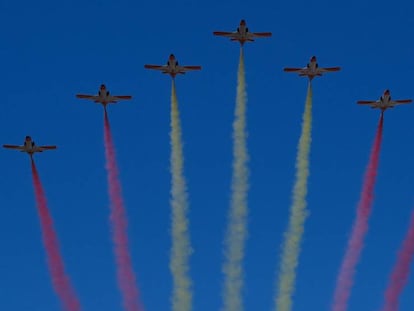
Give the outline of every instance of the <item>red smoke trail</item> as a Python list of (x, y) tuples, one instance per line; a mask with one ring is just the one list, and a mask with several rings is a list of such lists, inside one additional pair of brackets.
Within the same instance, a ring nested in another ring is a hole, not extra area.
[(378, 126), (368, 165), (366, 170), (360, 200), (358, 205), (356, 218), (350, 238), (348, 241), (348, 246), (342, 264), (338, 278), (334, 296), (333, 311), (345, 311), (353, 284), (356, 267), (364, 244), (364, 240), (368, 227), (368, 222), (372, 207), (374, 187), (376, 179), (382, 138), (383, 126), (383, 112), (381, 115)]
[(136, 278), (132, 266), (128, 243), (127, 230), (127, 220), (122, 195), (121, 186), (118, 177), (118, 169), (115, 156), (115, 151), (111, 133), (109, 121), (106, 110), (105, 111), (104, 139), (105, 141), (106, 167), (108, 174), (109, 193), (111, 204), (110, 203), (111, 213), (110, 218), (112, 227), (113, 237), (117, 267), (117, 274), (118, 284), (121, 290), (123, 297), (123, 302), (124, 308), (128, 311), (135, 311), (144, 310), (139, 299), (139, 293), (136, 284)]
[(410, 265), (414, 255), (414, 212), (412, 212), (410, 226), (402, 246), (398, 254), (398, 258), (391, 275), (389, 284), (385, 294), (385, 303), (382, 311), (398, 311), (399, 298), (402, 291), (407, 282), (410, 270)]
[(65, 310), (70, 311), (77, 311), (81, 310), (80, 304), (74, 290), (71, 285), (68, 277), (65, 272), (63, 260), (60, 253), (58, 239), (53, 227), (53, 221), (48, 209), (46, 198), (35, 164), (33, 158), (31, 162), (33, 181), (35, 191), (36, 203), (41, 224), (43, 241), (46, 251), (50, 273), (52, 278), (52, 284)]

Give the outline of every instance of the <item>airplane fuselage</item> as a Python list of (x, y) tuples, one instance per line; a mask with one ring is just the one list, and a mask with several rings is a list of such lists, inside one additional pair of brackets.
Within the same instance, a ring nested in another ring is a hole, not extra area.
[(109, 90), (108, 92), (105, 88), (104, 90), (99, 90), (99, 95), (98, 93), (99, 97), (101, 97), (102, 99), (106, 99), (109, 95)]
[(389, 95), (382, 95), (380, 99), (382, 105), (389, 105), (391, 100), (391, 96)]
[(377, 103), (376, 107), (381, 108), (379, 109), (385, 110), (385, 109), (394, 107), (391, 100), (391, 96), (387, 94), (383, 94), (385, 95), (382, 95)]
[(235, 40), (239, 41), (242, 45), (246, 42), (248, 41), (252, 41), (253, 37), (248, 31), (248, 29), (245, 24), (241, 24), (237, 29), (237, 34), (236, 32)]
[(22, 152), (26, 152), (30, 154), (34, 154), (32, 153), (36, 152), (35, 147), (35, 143), (31, 140), (25, 140), (24, 145), (24, 150), (22, 150)]
[(316, 62), (317, 61), (311, 61), (308, 65), (308, 66), (310, 73), (315, 74), (317, 74), (317, 70), (318, 66)]
[(246, 37), (247, 33), (247, 29), (245, 25), (239, 25), (238, 30), (237, 28), (237, 32), (241, 35), (239, 36)]
[(316, 61), (310, 61), (307, 66), (307, 72), (306, 74), (311, 80), (316, 76), (320, 75), (320, 72), (318, 70), (318, 65)]
[(106, 89), (100, 89), (98, 93), (99, 99), (95, 100), (96, 103), (100, 103), (104, 105), (105, 107), (110, 101), (111, 103), (110, 95), (109, 91)]
[(169, 60), (168, 63), (168, 67), (166, 71), (167, 73), (174, 74), (174, 75), (178, 73), (179, 71), (179, 69), (178, 69), (176, 60)]
[(26, 138), (23, 144), (23, 149), (19, 151), (24, 152), (25, 152), (29, 154), (31, 156), (36, 152), (38, 151), (34, 141), (30, 138), (32, 137), (26, 137)]
[(167, 63), (167, 66), (166, 70), (163, 71), (163, 73), (167, 73), (171, 75), (174, 78), (178, 73), (182, 73), (183, 71), (178, 64), (178, 62), (175, 58), (171, 57), (170, 57)]

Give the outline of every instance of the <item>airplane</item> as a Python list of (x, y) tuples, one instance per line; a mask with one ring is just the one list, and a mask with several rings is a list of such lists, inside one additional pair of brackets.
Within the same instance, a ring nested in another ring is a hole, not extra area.
[(317, 60), (315, 56), (312, 56), (309, 63), (308, 63), (306, 67), (300, 68), (284, 68), (285, 73), (286, 72), (294, 72), (299, 74), (299, 76), (308, 76), (308, 77), (310, 81), (316, 76), (321, 76), (325, 73), (338, 71), (342, 68), (338, 67), (332, 67), (322, 68), (318, 66)]
[(126, 95), (111, 95), (104, 84), (101, 84), (100, 88), (99, 89), (98, 95), (94, 95), (76, 94), (76, 98), (86, 99), (94, 101), (96, 103), (101, 103), (104, 107), (106, 111), (106, 105), (110, 103), (115, 103), (122, 100), (129, 100), (133, 97), (132, 96)]
[(245, 20), (241, 19), (239, 26), (236, 31), (232, 32), (231, 32), (216, 31), (212, 33), (217, 36), (222, 36), (230, 38), (231, 41), (239, 41), (240, 45), (243, 46), (245, 42), (253, 42), (255, 38), (260, 38), (269, 37), (273, 34), (270, 32), (256, 32), (258, 33), (249, 32), (249, 30), (246, 24)]
[(19, 151), (28, 153), (32, 159), (33, 154), (37, 152), (42, 152), (46, 150), (52, 150), (57, 148), (57, 146), (37, 146), (30, 136), (26, 136), (24, 142), (22, 146), (16, 145), (6, 145), (8, 144), (3, 145), (4, 148), (11, 149), (19, 150)]
[(391, 97), (390, 92), (387, 88), (379, 99), (380, 100), (369, 101), (365, 101), (363, 100), (357, 101), (357, 104), (364, 105), (370, 105), (372, 109), (376, 108), (380, 109), (384, 111), (388, 108), (393, 108), (398, 105), (411, 103), (412, 101), (411, 99), (397, 100), (392, 100)]
[(178, 62), (173, 54), (170, 54), (169, 58), (166, 65), (151, 65), (147, 64), (143, 66), (147, 69), (159, 70), (164, 74), (170, 74), (173, 79), (178, 74), (184, 74), (189, 71), (200, 70), (201, 70), (201, 66), (179, 66)]

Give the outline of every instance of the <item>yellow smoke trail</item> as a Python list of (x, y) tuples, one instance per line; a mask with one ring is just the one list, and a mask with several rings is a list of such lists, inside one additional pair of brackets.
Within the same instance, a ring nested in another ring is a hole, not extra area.
[(278, 289), (276, 300), (276, 311), (290, 311), (292, 308), (292, 297), (295, 285), (296, 269), (298, 262), (301, 241), (304, 230), (304, 224), (307, 214), (306, 208), (307, 182), (309, 174), (309, 159), (311, 140), (312, 106), (312, 87), (310, 82), (308, 88), (304, 114), (302, 122), (302, 131), (299, 142), (296, 163), (296, 180), (293, 192), (293, 200), (288, 228), (284, 235), (285, 239), (282, 252)]
[(229, 216), (229, 221), (225, 243), (225, 262), (223, 267), (223, 271), (225, 275), (225, 281), (223, 291), (223, 297), (224, 301), (222, 310), (227, 311), (243, 311), (242, 299), (243, 275), (242, 263), (244, 256), (244, 250), (247, 233), (247, 217), (248, 209), (247, 202), (248, 180), (248, 170), (247, 166), (248, 156), (246, 144), (246, 93), (244, 63), (243, 51), (241, 48), (238, 72), (238, 79), (235, 118), (233, 125), (233, 133), (234, 145), (233, 154), (234, 158), (233, 163), (232, 190), (231, 204)]
[(189, 257), (191, 253), (191, 249), (187, 217), (188, 209), (188, 201), (186, 181), (183, 174), (183, 151), (181, 137), (181, 128), (178, 104), (174, 80), (172, 82), (171, 107), (171, 131), (170, 135), (172, 152), (170, 160), (172, 179), (171, 199), (172, 213), (172, 245), (170, 263), (170, 267), (173, 277), (172, 311), (187, 311), (191, 310), (192, 304), (192, 283), (189, 274)]

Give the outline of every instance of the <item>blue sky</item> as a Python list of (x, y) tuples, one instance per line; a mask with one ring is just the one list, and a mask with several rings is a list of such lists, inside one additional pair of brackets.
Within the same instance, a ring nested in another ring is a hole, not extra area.
[[(186, 175), (189, 189), (191, 238), (194, 251), (191, 261), (191, 274), (194, 280), (194, 311), (218, 310), (221, 305), (222, 247), (229, 203), (232, 153), (231, 129), (236, 91), (239, 45), (212, 35), (215, 30), (234, 30), (243, 17), (252, 31), (272, 31), (274, 37), (246, 45), (245, 54), (248, 103), (248, 144), (250, 156), (249, 229), (246, 258), (245, 310), (272, 310), (282, 237), (287, 224), (294, 174), (295, 156), (306, 92), (306, 80), (282, 71), (284, 66), (304, 66), (312, 55), (317, 55), (320, 66), (341, 66), (343, 70), (314, 80), (314, 110), (308, 204), (311, 213), (306, 225), (293, 310), (329, 310), (336, 279), (354, 216), (364, 172), (380, 112), (356, 105), (357, 99), (377, 99), (387, 87), (394, 98), (413, 98), (412, 75), (414, 71), (412, 33), (414, 26), (413, 6), (407, 1), (300, 1), (175, 1), (45, 1), (0, 1), (0, 11), (2, 84), (1, 143), (19, 144), (30, 134), (38, 144), (57, 144), (59, 150), (35, 156), (55, 223), (67, 269), (85, 310), (121, 311), (121, 298), (117, 288), (108, 217), (109, 213), (103, 142), (103, 115), (101, 106), (74, 98), (76, 93), (96, 93), (100, 84), (104, 82), (113, 94), (133, 95), (133, 100), (108, 107), (129, 220), (129, 234), (134, 265), (146, 310), (170, 310), (171, 276), (168, 268), (170, 243), (169, 168), (169, 130), (170, 78), (143, 68), (145, 63), (165, 63), (169, 54), (173, 52), (182, 65), (202, 65), (204, 70), (177, 77), (177, 91), (182, 121)], [(385, 288), (399, 247), (407, 229), (410, 212), (414, 205), (413, 125), (414, 107), (408, 105), (385, 112), (383, 143), (373, 213), (349, 308), (354, 311), (377, 310), (381, 307)], [(30, 311), (59, 310), (59, 305), (49, 279), (35, 206), (29, 159), (24, 155), (3, 149), (0, 154), (2, 164), (0, 238), (2, 253), (0, 257), (0, 309)], [(414, 280), (412, 276), (402, 297), (401, 310), (413, 310)]]

